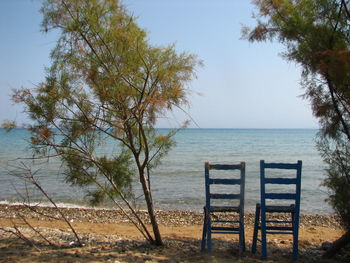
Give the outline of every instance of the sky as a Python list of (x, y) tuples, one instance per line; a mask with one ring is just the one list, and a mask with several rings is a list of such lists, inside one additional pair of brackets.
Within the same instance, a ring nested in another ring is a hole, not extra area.
[[(189, 84), (191, 90), (190, 107), (185, 109), (187, 113), (178, 110), (159, 120), (157, 127), (174, 127), (190, 116), (194, 121), (190, 127), (205, 128), (318, 128), (317, 120), (313, 117), (309, 103), (301, 97), (303, 90), (299, 83), (301, 72), (297, 65), (283, 59), (280, 55), (285, 48), (279, 43), (250, 43), (240, 38), (242, 25), (254, 26), (255, 20), (251, 17), (256, 8), (247, 0), (123, 0), (132, 16), (136, 16), (139, 26), (147, 31), (150, 42), (155, 45), (165, 45), (174, 44), (177, 51), (195, 54), (203, 61), (204, 66), (196, 69), (197, 78)], [(11, 90), (23, 87), (32, 88), (45, 79), (45, 68), (50, 66), (50, 52), (53, 48), (58, 35), (54, 32), (45, 34), (40, 31), (41, 16), (39, 12), (41, 0), (0, 0), (0, 123), (6, 119), (15, 121), (20, 124), (29, 122), (20, 105), (14, 105), (11, 99)]]

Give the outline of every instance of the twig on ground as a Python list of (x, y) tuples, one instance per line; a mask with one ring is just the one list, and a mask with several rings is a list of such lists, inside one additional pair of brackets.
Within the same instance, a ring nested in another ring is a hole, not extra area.
[(35, 244), (35, 243), (24, 235), (12, 221), (13, 225), (13, 227), (11, 227), (15, 230), (13, 230), (9, 228), (8, 229), (1, 227), (0, 228), (1, 231), (12, 234), (20, 239), (24, 241), (28, 244), (36, 249), (36, 250), (41, 251)]

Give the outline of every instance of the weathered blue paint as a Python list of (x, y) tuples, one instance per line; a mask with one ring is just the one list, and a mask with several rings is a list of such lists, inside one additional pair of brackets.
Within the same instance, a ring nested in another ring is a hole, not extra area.
[(297, 179), (293, 178), (265, 178), (265, 184), (295, 184), (297, 183)]
[(238, 185), (242, 182), (241, 181), (240, 179), (209, 179), (209, 184), (221, 184), (234, 185)]
[(209, 197), (210, 195), (210, 199), (240, 199), (240, 196), (242, 195), (238, 194), (210, 194)]
[(265, 193), (265, 199), (280, 199), (291, 200), (295, 200), (296, 198), (296, 194), (292, 193)]
[[(211, 240), (211, 234), (239, 234), (239, 240), (240, 252), (244, 252), (245, 248), (244, 219), (244, 204), (245, 182), (245, 163), (243, 162), (239, 164), (210, 164), (206, 161), (205, 166), (205, 184), (206, 202), (204, 208), (204, 219), (201, 248), (201, 251), (212, 251)], [(240, 185), (240, 189), (238, 194), (225, 194), (211, 193), (210, 188), (212, 184), (231, 185)], [(216, 179), (210, 178), (210, 170), (240, 170), (239, 179), (235, 178), (223, 179)], [(212, 221), (212, 216), (216, 212), (235, 212), (239, 214), (239, 220), (232, 220), (232, 221), (216, 219)], [(221, 199), (228, 200), (239, 199), (239, 206), (216, 205), (214, 206), (211, 205), (211, 199)], [(227, 226), (213, 226), (213, 223), (224, 223), (237, 224), (239, 227)]]
[[(256, 210), (253, 234), (252, 253), (256, 253), (257, 241), (260, 241), (262, 246), (262, 258), (267, 259), (267, 247), (266, 234), (293, 234), (293, 258), (298, 259), (298, 245), (299, 225), (300, 205), (301, 183), (301, 179), (302, 161), (298, 161), (297, 163), (265, 163), (262, 159), (260, 162), (260, 176), (261, 198), (261, 203), (256, 204)], [(265, 169), (283, 169), (296, 170), (296, 174), (295, 178), (266, 178), (265, 173)], [(282, 184), (286, 185), (295, 184), (295, 193), (266, 193), (265, 184)], [(289, 213), (291, 216), (291, 220), (266, 220), (266, 213)], [(295, 201), (291, 205), (287, 206), (270, 205), (266, 206), (266, 199), (272, 199), (277, 200), (282, 199)], [(261, 230), (261, 240), (258, 239), (258, 230)], [(283, 224), (282, 226), (277, 224)]]

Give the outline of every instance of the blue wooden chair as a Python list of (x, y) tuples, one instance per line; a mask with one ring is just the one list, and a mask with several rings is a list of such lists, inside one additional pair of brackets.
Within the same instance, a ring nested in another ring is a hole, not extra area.
[[(293, 234), (293, 259), (298, 259), (298, 238), (299, 224), (300, 204), (301, 182), (302, 161), (298, 161), (297, 163), (266, 163), (262, 160), (260, 163), (260, 182), (261, 202), (256, 205), (255, 221), (253, 234), (252, 253), (256, 253), (257, 241), (261, 241), (262, 253), (262, 258), (267, 259), (267, 245), (266, 234)], [(274, 169), (280, 173), (280, 170), (284, 170), (284, 173), (288, 173), (285, 170), (292, 170), (293, 177), (288, 176), (278, 175), (278, 177), (266, 177), (265, 169)], [(286, 213), (291, 215), (291, 220), (272, 220), (266, 216), (269, 213)], [(266, 189), (268, 184), (278, 185), (283, 188), (288, 188), (288, 192), (283, 192), (273, 193)], [(277, 202), (283, 202), (283, 200), (291, 201), (291, 204), (285, 205), (278, 205)], [(261, 230), (261, 240), (258, 239), (258, 230)], [(273, 205), (267, 204), (266, 200), (274, 201)]]
[[(239, 243), (240, 253), (245, 250), (244, 217), (244, 202), (245, 180), (245, 163), (243, 162), (234, 165), (228, 164), (210, 164), (206, 161), (205, 166), (205, 183), (206, 203), (204, 207), (204, 219), (201, 248), (201, 251), (212, 251), (211, 238), (212, 234), (239, 234)], [(214, 178), (214, 175), (210, 174), (211, 169), (216, 171), (212, 173), (218, 175), (221, 171), (228, 171), (229, 175), (225, 174), (225, 178)], [(238, 170), (239, 175), (234, 175), (234, 170)], [(237, 217), (228, 217), (232, 213)], [(225, 188), (225, 193), (217, 190), (221, 190)], [(231, 178), (226, 178), (228, 175)], [(221, 189), (214, 189), (219, 187)]]

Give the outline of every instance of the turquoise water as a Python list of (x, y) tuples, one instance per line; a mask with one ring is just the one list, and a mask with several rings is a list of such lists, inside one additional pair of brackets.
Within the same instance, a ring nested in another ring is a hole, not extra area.
[[(263, 159), (269, 162), (295, 162), (299, 160), (303, 160), (302, 187), (302, 211), (306, 213), (332, 213), (331, 207), (323, 201), (327, 196), (326, 190), (319, 185), (324, 178), (324, 165), (315, 147), (315, 136), (318, 130), (290, 129), (187, 129), (179, 132), (176, 136), (177, 144), (157, 169), (153, 171), (152, 180), (152, 188), (156, 209), (173, 209), (196, 210), (201, 211), (204, 203), (204, 178), (203, 173), (205, 161), (220, 163), (229, 163), (246, 162), (246, 210), (252, 210), (259, 198), (259, 161)], [(25, 187), (21, 181), (8, 174), (8, 170), (15, 164), (13, 160), (19, 157), (30, 157), (30, 152), (27, 141), (29, 137), (28, 130), (16, 129), (9, 133), (0, 129), (0, 201), (5, 202), (20, 201), (17, 193), (24, 193)], [(58, 160), (43, 162), (38, 173), (41, 184), (59, 203), (85, 205), (84, 192), (79, 188), (67, 186), (63, 181), (63, 169)], [(134, 190), (139, 194), (141, 189), (135, 184)], [(114, 147), (109, 145), (106, 150), (110, 150)]]

